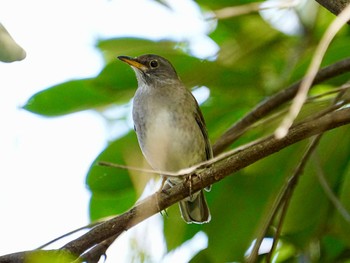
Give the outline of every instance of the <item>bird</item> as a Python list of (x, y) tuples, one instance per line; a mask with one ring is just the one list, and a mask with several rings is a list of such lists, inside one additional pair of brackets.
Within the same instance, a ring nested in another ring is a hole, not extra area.
[[(175, 69), (168, 60), (158, 55), (152, 54), (147, 54), (136, 57), (122, 56), (118, 56), (118, 59), (130, 65), (135, 72), (138, 84), (133, 100), (133, 105), (132, 114), (136, 133), (139, 145), (145, 158), (152, 168), (159, 171), (175, 172), (192, 166), (212, 158), (213, 154), (204, 119), (198, 103), (190, 91), (188, 90), (180, 79)], [(182, 217), (186, 223), (193, 223), (200, 224), (210, 222), (211, 216), (203, 190), (200, 190), (179, 202), (180, 211)], [(163, 178), (170, 187), (184, 182), (185, 178), (178, 176), (167, 177), (163, 175)], [(210, 186), (206, 190), (210, 191)]]

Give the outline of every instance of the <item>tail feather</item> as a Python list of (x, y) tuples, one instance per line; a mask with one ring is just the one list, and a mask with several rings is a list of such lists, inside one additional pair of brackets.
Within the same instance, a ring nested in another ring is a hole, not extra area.
[(211, 217), (210, 213), (204, 194), (202, 190), (199, 192), (194, 194), (194, 196), (190, 199), (192, 200), (186, 200), (186, 199), (179, 202), (180, 210), (183, 219), (188, 223), (195, 223), (200, 224), (209, 222)]

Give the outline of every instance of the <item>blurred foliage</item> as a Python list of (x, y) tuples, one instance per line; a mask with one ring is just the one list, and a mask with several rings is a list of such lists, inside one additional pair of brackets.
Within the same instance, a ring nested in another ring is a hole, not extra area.
[(133, 163), (131, 159), (133, 158), (139, 161), (140, 157), (138, 153), (135, 149), (137, 146), (134, 134), (130, 132), (129, 134), (109, 144), (107, 148), (97, 157), (90, 169), (87, 176), (87, 183), (92, 193), (90, 204), (90, 216), (92, 220), (97, 220), (112, 215), (122, 213), (133, 205), (136, 200), (136, 193), (130, 177), (126, 170), (118, 170), (114, 168), (99, 165), (98, 162), (101, 161), (128, 165), (132, 165)]
[[(98, 76), (89, 79), (73, 80), (49, 88), (32, 96), (24, 108), (32, 112), (46, 116), (58, 116), (88, 109), (102, 111), (106, 108), (124, 104), (131, 99), (137, 85), (134, 74), (131, 69), (115, 59), (117, 55), (136, 56), (147, 53), (155, 53), (170, 59), (182, 80), (189, 87), (205, 85), (211, 89), (210, 97), (201, 107), (213, 142), (228, 128), (263, 99), (286, 87), (303, 76), (311, 60), (315, 48), (334, 16), (322, 9), (314, 9), (318, 14), (316, 20), (298, 35), (288, 36), (274, 29), (256, 13), (216, 21), (218, 26), (208, 35), (218, 44), (220, 49), (215, 59), (199, 59), (187, 53), (188, 42), (179, 43), (167, 40), (157, 41), (134, 38), (117, 38), (98, 41), (97, 47), (103, 54), (106, 64)], [(168, 209), (169, 216), (164, 218), (164, 231), (169, 251), (176, 248), (200, 231), (204, 231), (209, 237), (209, 246), (193, 258), (192, 262), (214, 262), (243, 261), (245, 253), (254, 239), (279, 191), (299, 162), (306, 145), (304, 140), (258, 162), (214, 185), (211, 192), (206, 195), (212, 214), (212, 222), (204, 225), (186, 225), (179, 216), (177, 205)], [(322, 171), (331, 189), (344, 208), (350, 211), (350, 127), (342, 127), (324, 135), (314, 157), (310, 160), (296, 188), (283, 226), (281, 240), (275, 252), (275, 262), (294, 262), (299, 260), (327, 262), (343, 262), (350, 259), (350, 223), (341, 215), (323, 189), (319, 181), (318, 173)], [(144, 188), (151, 175), (98, 166), (97, 161), (106, 161), (140, 167), (147, 167), (138, 147), (136, 137), (132, 131), (126, 135), (111, 142), (93, 163), (87, 177), (87, 184), (91, 192), (90, 214), (92, 220), (107, 216), (121, 213), (131, 207)], [(345, 28), (337, 36), (328, 50), (322, 65), (328, 65), (350, 56), (349, 41), (349, 29)], [(254, 128), (233, 144), (233, 148), (272, 132), (280, 118), (274, 120)], [(196, 2), (204, 13), (231, 6), (233, 1), (217, 1), (201, 0)], [(348, 81), (349, 73), (328, 81), (313, 91), (313, 95), (338, 87)], [(301, 119), (330, 104), (330, 97), (311, 101), (303, 110)], [(249, 3), (253, 1), (239, 0), (234, 5)], [(167, 2), (155, 1), (162, 4)]]
[(11, 62), (23, 60), (26, 56), (26, 52), (25, 51), (21, 46), (17, 44), (6, 29), (2, 23), (0, 23), (0, 61), (5, 62)]
[[(48, 263), (46, 262), (55, 263), (68, 263), (73, 261), (77, 258), (65, 251), (52, 251), (48, 250), (46, 251), (35, 251), (26, 257), (25, 260), (26, 263)], [(74, 261), (78, 263), (82, 261), (78, 259), (78, 260)]]

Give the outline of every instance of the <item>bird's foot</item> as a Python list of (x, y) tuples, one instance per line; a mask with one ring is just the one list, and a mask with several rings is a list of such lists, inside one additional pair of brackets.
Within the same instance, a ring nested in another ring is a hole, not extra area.
[(189, 183), (189, 197), (191, 201), (193, 197), (192, 187), (193, 183), (193, 176), (197, 176), (199, 175), (195, 174), (192, 173), (188, 175), (184, 181), (185, 185), (188, 181)]
[(162, 178), (161, 185), (157, 192), (158, 194), (162, 193), (166, 193), (165, 192), (166, 189), (164, 187), (166, 183), (167, 179), (167, 178), (163, 176)]

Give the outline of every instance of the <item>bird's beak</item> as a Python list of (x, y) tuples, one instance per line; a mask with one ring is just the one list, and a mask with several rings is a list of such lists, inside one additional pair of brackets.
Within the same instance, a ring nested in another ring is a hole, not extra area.
[(118, 56), (118, 60), (119, 59), (124, 62), (135, 68), (140, 70), (144, 71), (148, 68), (146, 66), (137, 61), (137, 58), (134, 58), (126, 56)]

